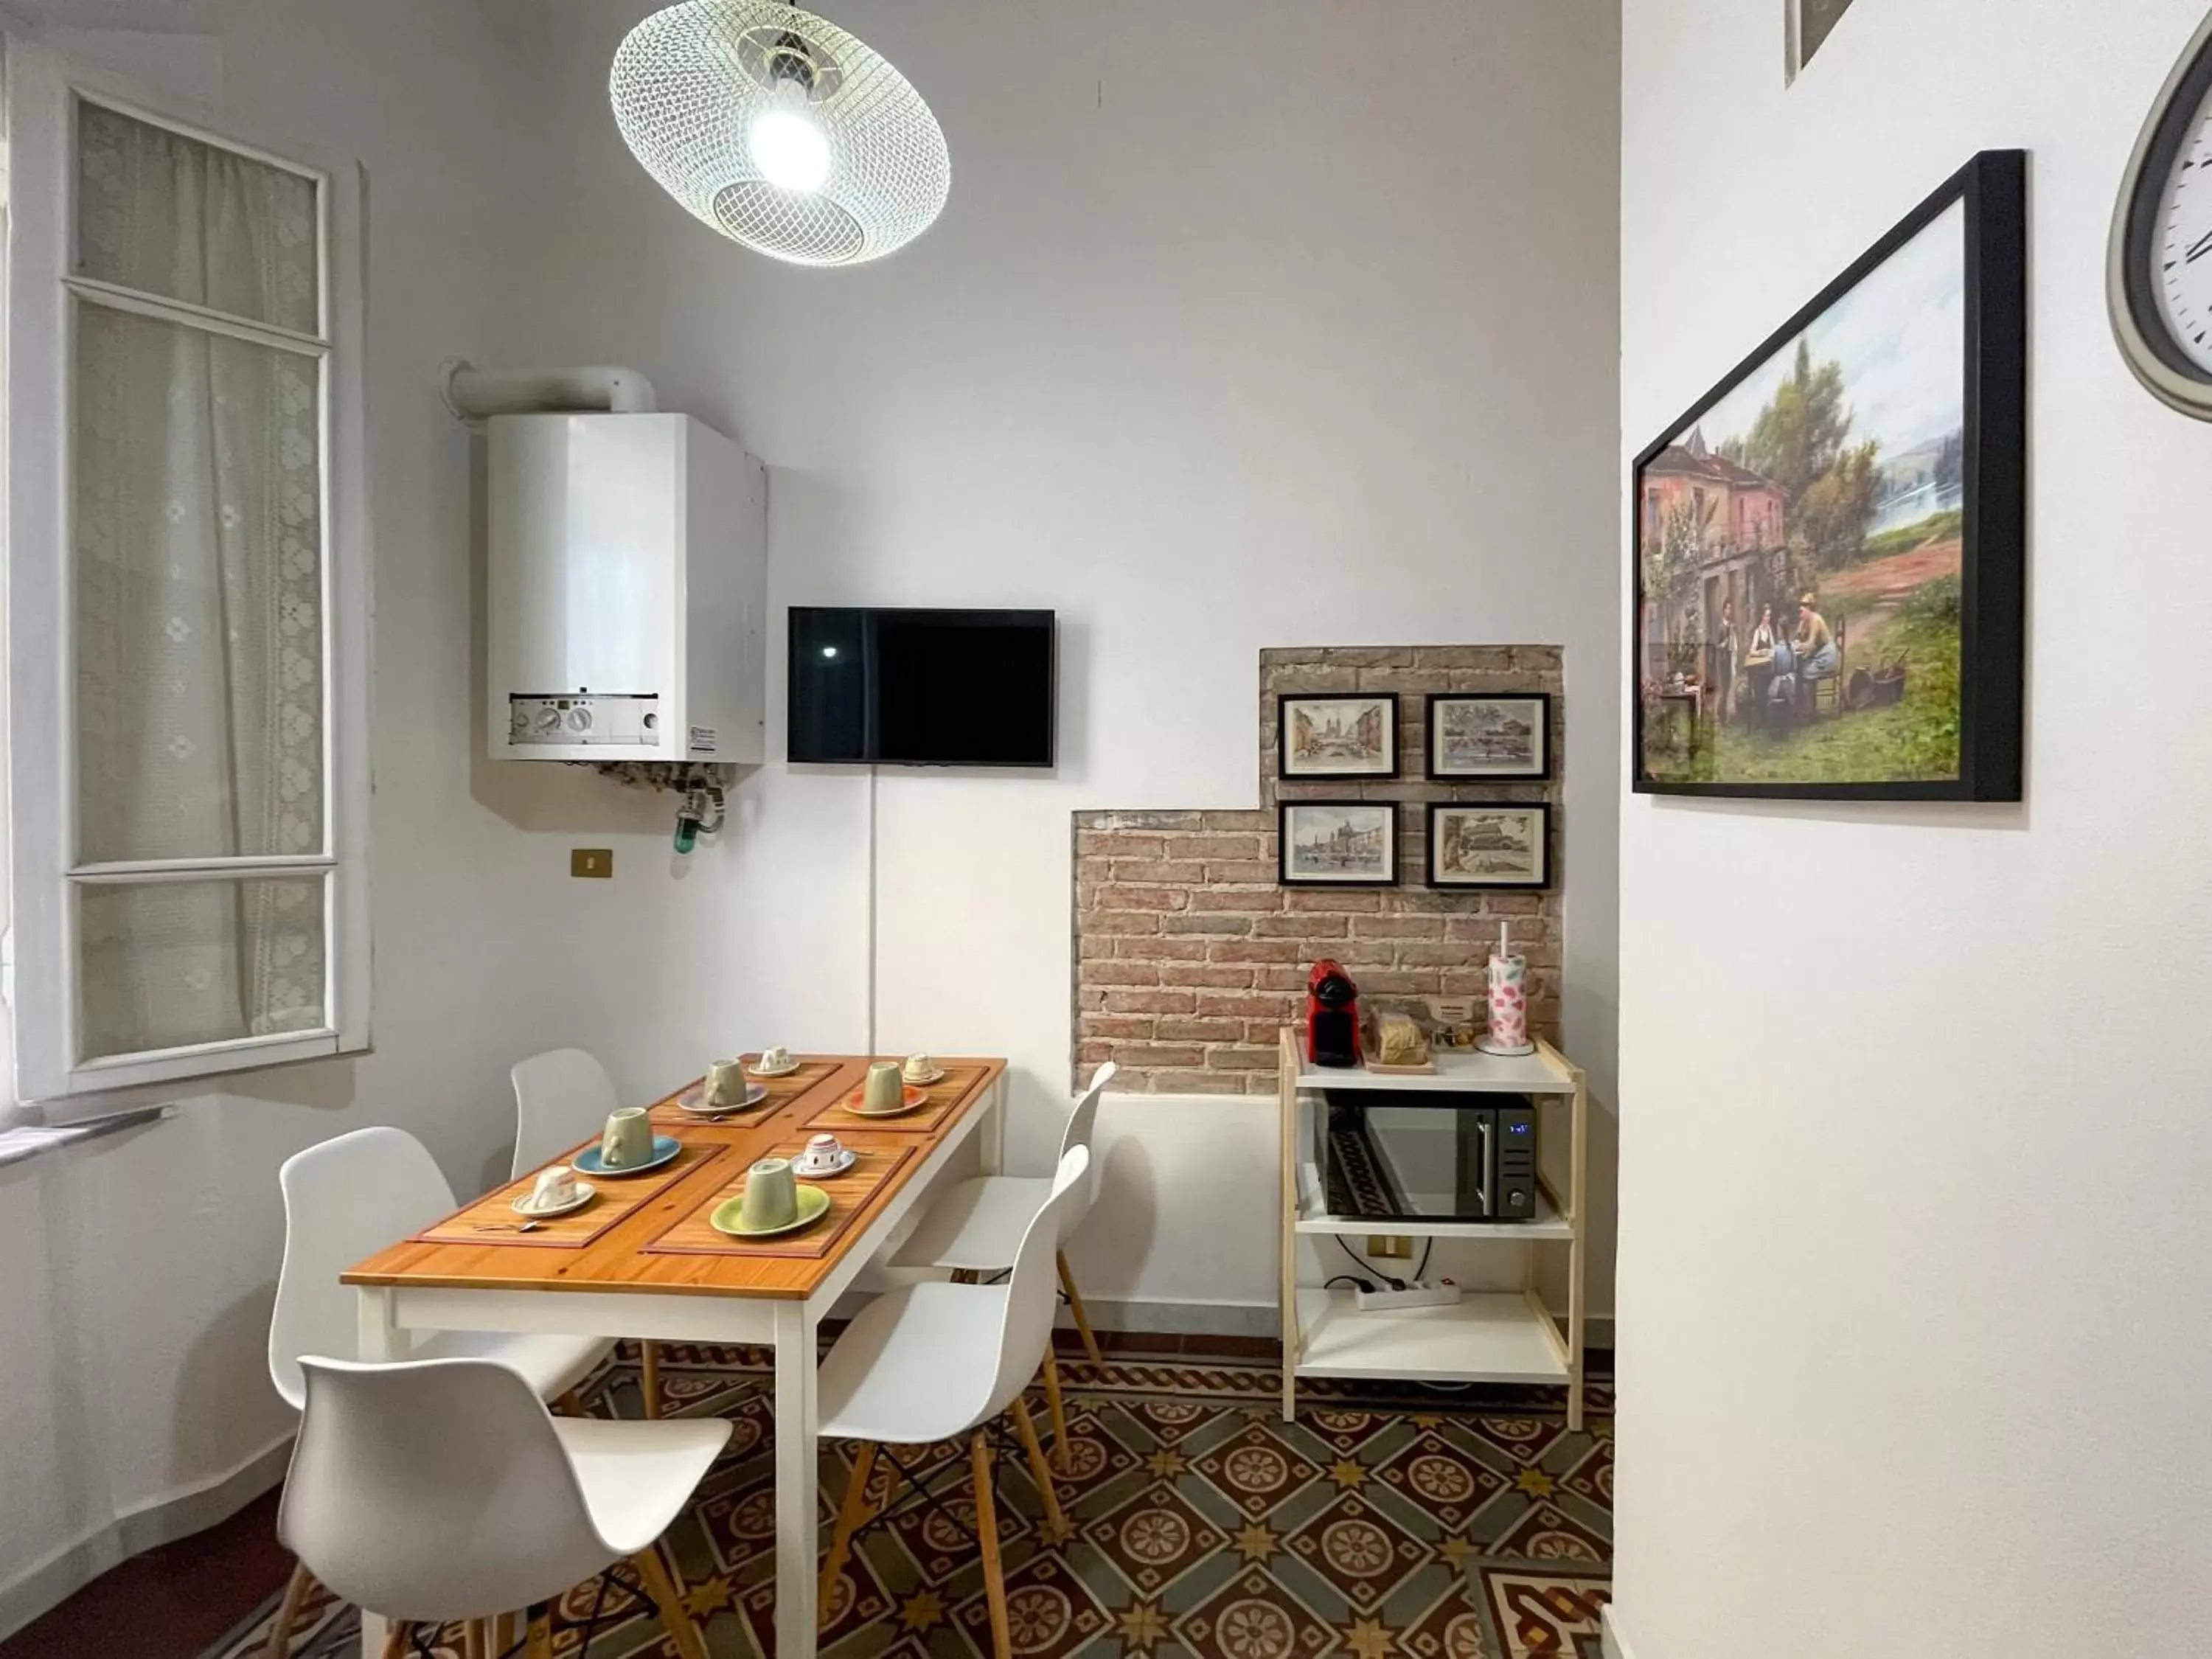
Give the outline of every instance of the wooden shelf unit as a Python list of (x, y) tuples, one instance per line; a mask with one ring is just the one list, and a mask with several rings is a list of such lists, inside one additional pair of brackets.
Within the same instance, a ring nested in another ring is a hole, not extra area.
[[(1569, 1428), (1579, 1431), (1583, 1420), (1588, 1096), (1583, 1073), (1547, 1042), (1527, 1058), (1440, 1053), (1435, 1074), (1407, 1075), (1305, 1067), (1297, 1026), (1280, 1030), (1280, 1303), (1283, 1349), (1282, 1416), (1294, 1418), (1299, 1376), (1566, 1384)], [(1528, 1223), (1414, 1222), (1330, 1215), (1298, 1134), (1301, 1099), (1326, 1091), (1374, 1090), (1526, 1094), (1540, 1111), (1539, 1212)], [(1527, 1245), (1522, 1291), (1470, 1292), (1455, 1306), (1360, 1312), (1349, 1291), (1297, 1285), (1297, 1237), (1382, 1234)], [(1546, 1306), (1537, 1284), (1535, 1245), (1564, 1243), (1568, 1254), (1568, 1304), (1563, 1321)], [(1569, 1148), (1564, 1187), (1554, 1182), (1540, 1153), (1562, 1113)]]

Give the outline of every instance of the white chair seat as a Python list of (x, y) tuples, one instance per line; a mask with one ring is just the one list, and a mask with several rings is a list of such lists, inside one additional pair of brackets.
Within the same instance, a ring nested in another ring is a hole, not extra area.
[(593, 1526), (609, 1547), (624, 1555), (635, 1555), (659, 1538), (681, 1511), (726, 1443), (732, 1425), (723, 1419), (638, 1422), (554, 1417), (552, 1425), (575, 1471)]
[[(821, 1364), (817, 1375), (818, 1433), (823, 1437), (909, 1443), (942, 1439), (969, 1429), (984, 1412), (999, 1369), (1000, 1350), (1007, 1323), (1007, 1288), (928, 1282), (891, 1292), (869, 1304), (854, 1317)], [(1031, 1360), (1019, 1375), (1035, 1370)]]
[(925, 1216), (893, 1258), (895, 1267), (988, 1271), (1003, 1270), (1011, 1265), (1030, 1222), (1053, 1194), (1053, 1178), (992, 1176), (965, 1180), (933, 1200)]
[(614, 1346), (602, 1339), (550, 1335), (522, 1335), (474, 1331), (453, 1331), (428, 1334), (414, 1346), (412, 1358), (484, 1358), (505, 1364), (520, 1373), (540, 1400), (555, 1401), (590, 1376)]

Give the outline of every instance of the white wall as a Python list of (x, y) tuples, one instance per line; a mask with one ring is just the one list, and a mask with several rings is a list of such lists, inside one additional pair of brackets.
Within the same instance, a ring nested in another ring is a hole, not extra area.
[[(1006, 1054), (1016, 1064), (1016, 1156), (1037, 1167), (1056, 1139), (1069, 1073), (1070, 811), (1081, 807), (1249, 807), (1256, 802), (1257, 651), (1272, 644), (1546, 641), (1567, 646), (1567, 1039), (1611, 1093), (1618, 578), (1614, 556), (1615, 21), (1607, 0), (1405, 0), (1383, 12), (1338, 0), (1214, 0), (1214, 3), (852, 0), (836, 14), (922, 88), (948, 132), (955, 183), (939, 225), (878, 266), (819, 273), (766, 262), (692, 222), (642, 174), (599, 111), (611, 52), (645, 4), (558, 0), (544, 7), (553, 102), (575, 113), (556, 167), (574, 212), (538, 296), (565, 309), (572, 358), (636, 362), (672, 405), (736, 433), (773, 466), (771, 602), (1053, 606), (1063, 618), (1062, 762), (1052, 777), (886, 772), (880, 783), (875, 994), (881, 1047)], [(867, 1011), (867, 783), (861, 774), (774, 763), (744, 782), (735, 834), (673, 883), (658, 838), (627, 842), (585, 927), (572, 900), (539, 913), (548, 951), (568, 952), (579, 1022), (656, 974), (661, 998), (599, 1039), (633, 1089), (742, 1043), (853, 1046)], [(1224, 1246), (1222, 1213), (1152, 1183), (1161, 1154), (1130, 1159), (1076, 1250), (1088, 1297), (1273, 1303), (1270, 1255), (1273, 1103), (1130, 1103), (1113, 1115), (1143, 1143), (1146, 1118), (1212, 1163), (1241, 1231)], [(478, 791), (519, 822), (586, 830), (608, 821), (601, 785), (486, 765)], [(771, 755), (782, 750), (781, 620), (772, 672)], [(566, 899), (551, 836), (538, 869), (550, 901)], [(602, 955), (563, 942), (617, 937), (650, 949)]]
[(2149, 101), (2204, 9), (2197, 0), (1859, 0), (1793, 90), (1782, 89), (1779, 3), (1640, 0), (1624, 8), (1623, 462), (1975, 149), (2008, 145), (2033, 151), (2031, 667), (2028, 801), (2016, 809), (1782, 808), (1626, 800), (1622, 810), (1622, 1200), (1617, 1620), (1633, 1659), (1905, 1659), (2203, 1652), (2212, 1613), (2212, 1450), (2201, 1426), (2212, 1345), (2212, 1225), (2204, 1200), (2212, 1076), (2199, 1011), (2212, 916), (2200, 845), (2212, 798), (2212, 694), (2194, 645), (2212, 622), (2212, 565), (2203, 556), (2212, 428), (2166, 412), (2135, 387), (2109, 337), (2101, 286), (2105, 239), (2121, 169)]
[(375, 1053), (362, 1060), (261, 1073), (226, 1095), (191, 1097), (172, 1121), (0, 1171), (0, 1252), (9, 1285), (0, 1310), (0, 1632), (36, 1611), (116, 1548), (158, 1535), (161, 1504), (213, 1484), (213, 1504), (258, 1488), (254, 1460), (290, 1430), (261, 1358), (283, 1230), (274, 1173), (283, 1156), (312, 1141), (367, 1122), (398, 1122), (424, 1137), (458, 1186), (476, 1191), (513, 1119), (503, 1068), (548, 1033), (527, 1005), (525, 949), (500, 924), (520, 908), (515, 830), (470, 798), (470, 447), (437, 402), (435, 363), (452, 351), (490, 357), (538, 349), (512, 301), (544, 181), (532, 167), (536, 112), (507, 28), (527, 11), (425, 0), (179, 0), (175, 4), (40, 6), (45, 19), (106, 29), (131, 24), (189, 33), (64, 41), (149, 79), (152, 92), (213, 100), (216, 120), (365, 161), (370, 176), (369, 392), (376, 550)]

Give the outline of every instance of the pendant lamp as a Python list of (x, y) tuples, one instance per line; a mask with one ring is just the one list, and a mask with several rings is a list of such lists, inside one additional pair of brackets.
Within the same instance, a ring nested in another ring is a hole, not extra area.
[(611, 97), (618, 128), (637, 160), (674, 198), (705, 223), (754, 250), (793, 263), (817, 266), (860, 264), (890, 253), (929, 228), (950, 191), (949, 152), (928, 104), (894, 66), (847, 31), (801, 9), (766, 0), (684, 0), (641, 21), (619, 47), (611, 75)]

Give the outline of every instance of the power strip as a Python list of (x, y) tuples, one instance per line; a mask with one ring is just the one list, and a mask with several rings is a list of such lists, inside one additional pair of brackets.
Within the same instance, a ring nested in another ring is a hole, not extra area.
[(1353, 1290), (1356, 1308), (1361, 1311), (1405, 1309), (1457, 1304), (1462, 1299), (1462, 1289), (1450, 1279), (1415, 1282), (1404, 1290)]

